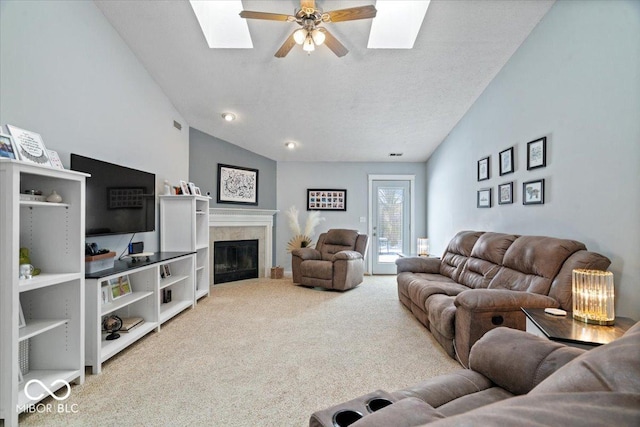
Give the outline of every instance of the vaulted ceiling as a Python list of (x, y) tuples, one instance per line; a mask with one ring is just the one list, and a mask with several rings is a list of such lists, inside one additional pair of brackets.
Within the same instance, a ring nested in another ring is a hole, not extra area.
[[(308, 56), (298, 45), (284, 58), (275, 58), (274, 54), (298, 24), (285, 22), (248, 20), (253, 49), (209, 49), (189, 1), (149, 1), (95, 0), (97, 5), (190, 126), (226, 141), (277, 161), (425, 161), (449, 133), (553, 4), (553, 0), (432, 0), (424, 19), (413, 49), (366, 49), (372, 20), (363, 20), (326, 24), (326, 28), (350, 50), (346, 56), (339, 58), (323, 45)], [(292, 15), (299, 6), (299, 0), (255, 1), (244, 0), (244, 9)], [(376, 1), (344, 1), (316, 0), (317, 7), (333, 10), (372, 4)], [(237, 115), (237, 120), (225, 123), (220, 114), (229, 111)], [(287, 140), (297, 143), (293, 151), (284, 147)], [(390, 157), (389, 153), (403, 153), (402, 157)]]

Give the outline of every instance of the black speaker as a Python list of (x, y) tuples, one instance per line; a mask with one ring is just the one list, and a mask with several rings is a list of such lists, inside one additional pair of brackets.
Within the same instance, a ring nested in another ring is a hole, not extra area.
[(133, 242), (129, 244), (129, 254), (135, 254), (142, 253), (144, 250), (144, 242)]

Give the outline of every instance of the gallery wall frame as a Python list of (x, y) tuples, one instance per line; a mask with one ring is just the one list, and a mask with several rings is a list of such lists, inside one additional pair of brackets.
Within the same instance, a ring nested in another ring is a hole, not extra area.
[(347, 189), (307, 189), (307, 210), (338, 211), (347, 211)]
[(527, 170), (529, 170), (546, 167), (547, 138), (546, 136), (541, 138), (531, 141), (527, 143)]
[(538, 179), (523, 183), (523, 194), (522, 192), (523, 205), (544, 204), (545, 196), (545, 179)]
[(217, 202), (221, 203), (249, 205), (258, 205), (258, 196), (259, 170), (250, 168), (222, 164), (218, 164), (218, 175)]
[(503, 204), (513, 204), (513, 181), (498, 185), (498, 204), (502, 205)]
[(492, 204), (492, 189), (490, 188), (485, 188), (477, 191), (477, 208), (491, 208)]
[(511, 147), (504, 150), (499, 153), (499, 175), (501, 176), (515, 172), (514, 157), (514, 146)]
[(490, 176), (490, 156), (488, 156), (478, 160), (477, 165), (477, 181), (489, 180)]

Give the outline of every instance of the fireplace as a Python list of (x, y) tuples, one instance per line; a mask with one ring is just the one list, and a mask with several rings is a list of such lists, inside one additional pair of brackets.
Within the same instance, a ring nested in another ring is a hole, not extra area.
[(218, 241), (214, 242), (214, 279), (213, 283), (217, 284), (234, 281), (259, 277), (258, 271), (258, 239), (240, 240)]

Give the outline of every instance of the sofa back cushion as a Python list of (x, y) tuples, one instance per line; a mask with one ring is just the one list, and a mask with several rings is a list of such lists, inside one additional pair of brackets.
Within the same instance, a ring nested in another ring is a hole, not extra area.
[(473, 289), (483, 288), (487, 288), (490, 282), (495, 276), (502, 265), (504, 256), (507, 250), (518, 237), (514, 235), (500, 233), (486, 232), (480, 236), (474, 245), (472, 251), (459, 276), (457, 282)]
[(469, 231), (461, 231), (455, 235), (449, 243), (441, 259), (440, 268), (440, 274), (450, 278), (456, 282), (468, 258), (471, 254), (474, 245), (483, 232)]
[(566, 260), (575, 252), (587, 249), (583, 243), (572, 240), (538, 236), (519, 236), (507, 250), (504, 256), (503, 265), (489, 284), (488, 289), (505, 289), (530, 292), (548, 296), (552, 281), (558, 273)]
[(318, 240), (318, 244), (316, 248), (322, 255), (322, 260), (331, 261), (335, 253), (345, 250), (354, 250), (358, 234), (358, 230), (336, 229), (331, 229), (326, 233), (324, 234), (323, 238)]
[(568, 392), (594, 392), (601, 391), (630, 392), (639, 393), (640, 387), (640, 321), (633, 326), (620, 338), (610, 343), (588, 351), (559, 369), (531, 390), (530, 394)]

